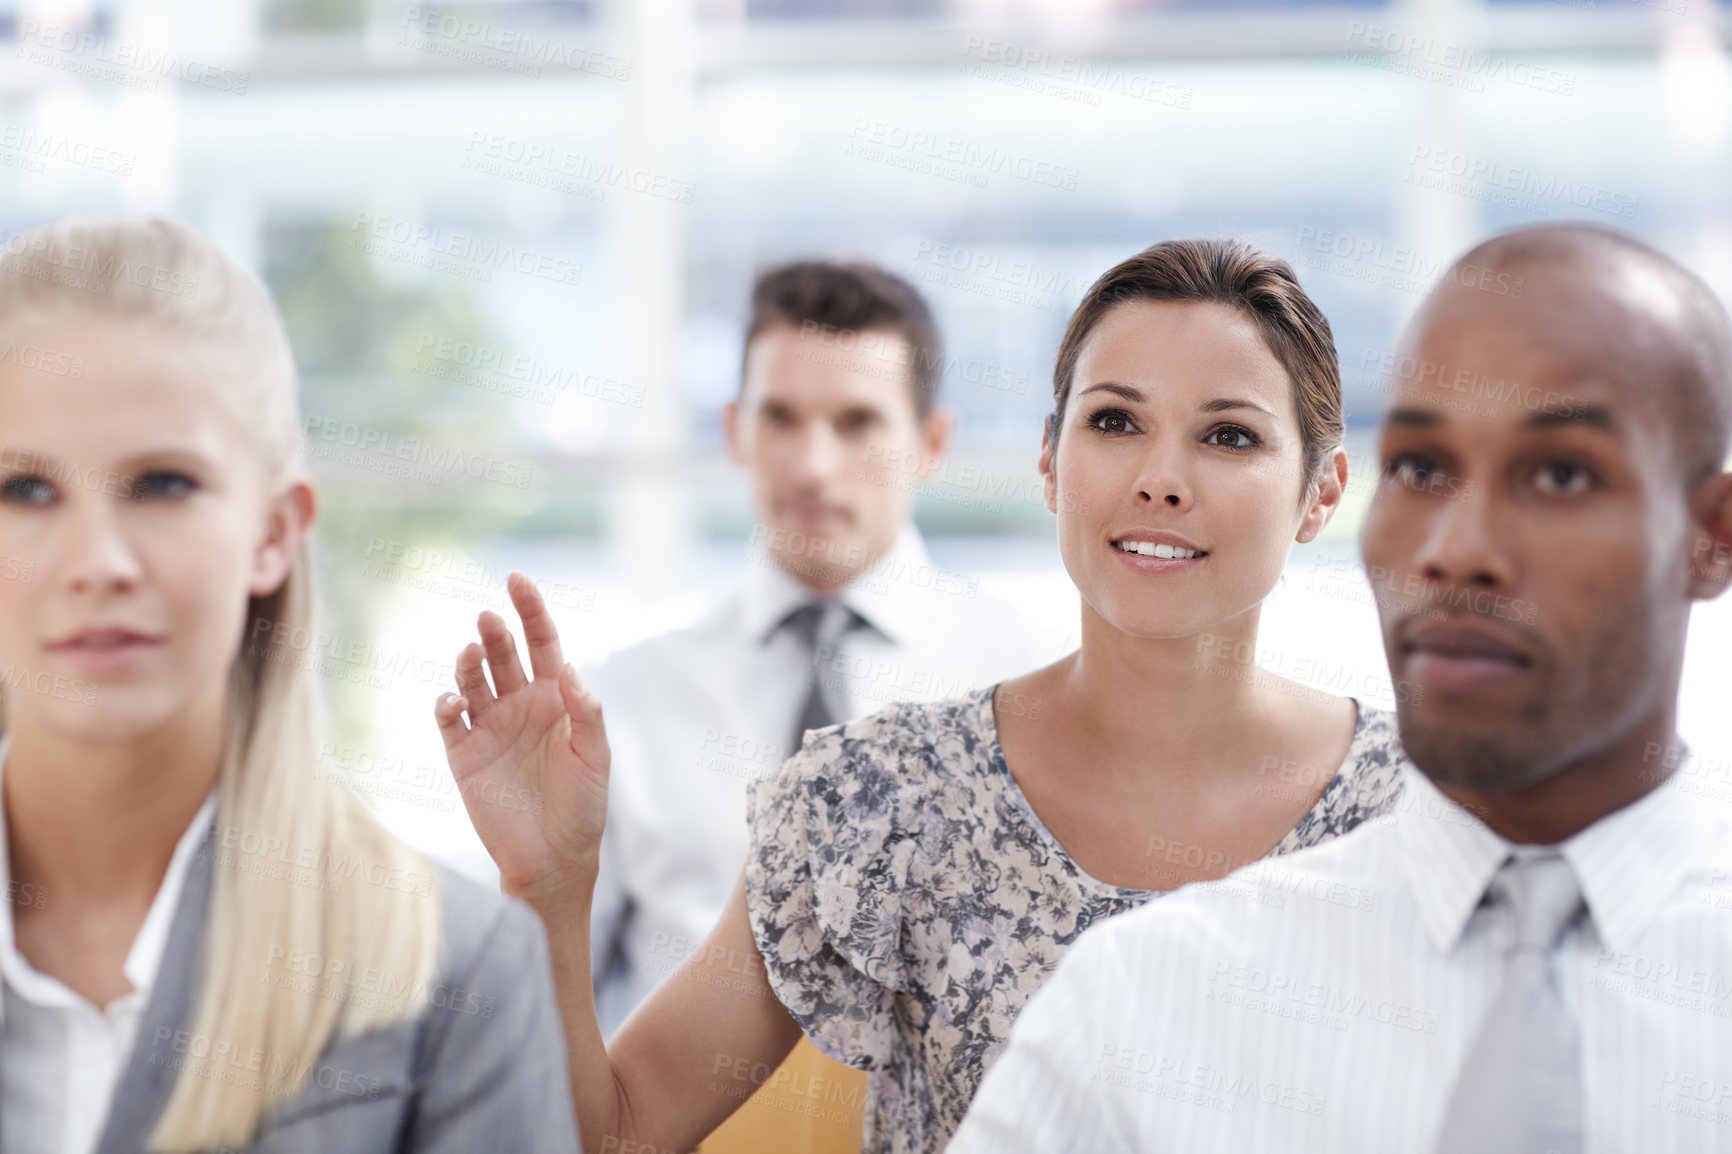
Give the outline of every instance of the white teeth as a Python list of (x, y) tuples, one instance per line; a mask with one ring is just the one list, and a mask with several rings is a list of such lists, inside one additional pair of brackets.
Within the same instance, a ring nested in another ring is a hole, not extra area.
[(1121, 541), (1115, 544), (1120, 550), (1165, 559), (1190, 559), (1201, 555), (1200, 551), (1191, 550), (1166, 544), (1158, 544), (1149, 542)]

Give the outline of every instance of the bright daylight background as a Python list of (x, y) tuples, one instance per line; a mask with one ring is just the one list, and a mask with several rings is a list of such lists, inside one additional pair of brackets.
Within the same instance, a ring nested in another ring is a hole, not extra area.
[[(373, 0), (15, 0), (0, 10), (0, 225), (9, 233), (66, 213), (169, 212), (194, 222), (269, 281), (287, 317), (305, 380), (304, 403), (324, 505), (320, 528), (331, 639), (322, 647), (338, 726), (326, 762), (378, 803), (392, 825), (423, 848), (476, 865), (477, 846), (446, 772), (430, 709), (481, 607), (504, 607), (504, 574), (522, 567), (553, 594), (569, 654), (580, 661), (679, 619), (744, 566), (749, 522), (743, 480), (722, 459), (716, 411), (735, 387), (746, 292), (755, 267), (807, 254), (860, 254), (909, 276), (930, 295), (950, 344), (943, 389), (962, 417), (956, 460), (917, 508), (937, 560), (1067, 626), (1077, 613), (1032, 469), (1056, 341), (1083, 288), (1107, 266), (1159, 238), (1238, 235), (1290, 258), (1333, 323), (1347, 386), (1354, 501), (1320, 546), (1300, 549), (1265, 615), (1264, 665), (1387, 706), (1392, 699), (1366, 583), (1353, 562), (1383, 355), (1436, 272), (1485, 231), (1532, 221), (1582, 218), (1626, 228), (1678, 256), (1732, 299), (1732, 102), (1725, 7), (1705, 0), (1167, 2), (1136, 0), (504, 0), (432, 6)], [(1684, 699), (1693, 789), (1732, 798), (1731, 599), (1698, 610)]]

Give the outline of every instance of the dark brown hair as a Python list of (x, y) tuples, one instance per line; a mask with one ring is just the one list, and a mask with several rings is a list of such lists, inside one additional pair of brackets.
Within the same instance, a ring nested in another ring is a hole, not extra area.
[(835, 335), (885, 329), (902, 337), (910, 348), (906, 367), (918, 417), (925, 418), (934, 408), (943, 353), (938, 330), (926, 302), (908, 282), (868, 263), (815, 260), (780, 265), (761, 272), (754, 283), (751, 316), (746, 332), (745, 349), (749, 351), (752, 341), (770, 326), (780, 323), (802, 328), (816, 325)]
[(1048, 418), (1048, 440), (1056, 445), (1081, 348), (1097, 324), (1112, 308), (1130, 301), (1171, 301), (1221, 304), (1245, 314), (1257, 324), (1267, 345), (1289, 376), (1302, 439), (1303, 493), (1320, 477), (1327, 454), (1341, 443), (1343, 426), (1339, 364), (1328, 321), (1303, 290), (1289, 263), (1237, 240), (1181, 239), (1159, 242), (1108, 270), (1092, 285), (1070, 319), (1059, 349), (1054, 372), (1054, 411)]

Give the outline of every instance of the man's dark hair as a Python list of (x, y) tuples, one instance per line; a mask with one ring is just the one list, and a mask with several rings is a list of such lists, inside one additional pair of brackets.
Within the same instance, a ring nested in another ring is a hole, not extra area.
[[(819, 331), (836, 338), (875, 330), (892, 332), (907, 341), (909, 355), (904, 363), (884, 358), (882, 364), (907, 375), (918, 417), (927, 417), (935, 405), (943, 352), (937, 328), (926, 302), (909, 282), (868, 263), (812, 260), (772, 267), (759, 274), (753, 287), (751, 315), (744, 346), (748, 353), (753, 340), (773, 324), (787, 324), (803, 332)], [(856, 356), (870, 357), (855, 344)]]

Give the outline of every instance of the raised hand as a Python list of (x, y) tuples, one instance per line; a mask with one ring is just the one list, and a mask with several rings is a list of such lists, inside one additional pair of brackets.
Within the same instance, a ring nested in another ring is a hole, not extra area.
[(456, 658), (455, 674), (460, 694), (444, 694), (435, 702), (435, 713), (453, 775), (476, 830), (499, 868), (504, 891), (531, 899), (572, 883), (593, 882), (605, 818), (610, 756), (599, 701), (579, 681), (574, 669), (564, 661), (556, 628), (535, 585), (521, 573), (512, 572), (506, 586), (523, 627), (533, 679), (526, 677), (504, 618), (489, 610), (478, 615), (481, 644), (468, 643)]

